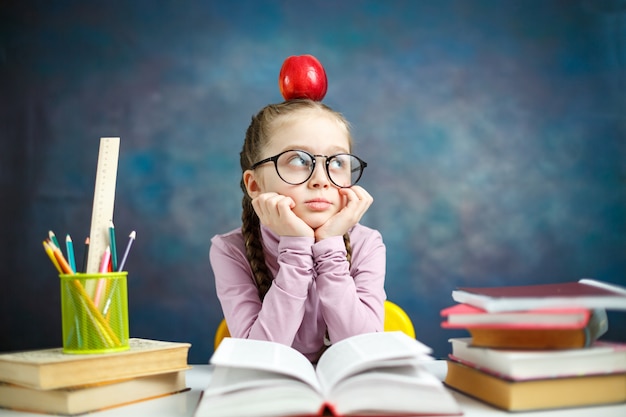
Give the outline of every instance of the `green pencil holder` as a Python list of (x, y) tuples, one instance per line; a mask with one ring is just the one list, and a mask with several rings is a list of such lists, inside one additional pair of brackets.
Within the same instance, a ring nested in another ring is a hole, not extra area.
[(104, 353), (123, 351), (129, 349), (128, 305), (127, 286), (127, 272), (111, 272), (94, 274), (60, 274), (63, 342), (63, 352), (75, 354)]

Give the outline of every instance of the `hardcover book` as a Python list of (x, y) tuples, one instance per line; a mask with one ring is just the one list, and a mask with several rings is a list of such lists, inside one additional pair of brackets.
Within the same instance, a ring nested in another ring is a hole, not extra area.
[(590, 331), (589, 328), (577, 329), (494, 329), (479, 327), (467, 329), (471, 336), (473, 345), (476, 346), (498, 349), (558, 350), (563, 349), (573, 349), (586, 347), (591, 345), (598, 338), (598, 334)]
[(495, 328), (514, 328), (518, 329), (529, 328), (563, 328), (580, 329), (586, 326), (591, 316), (591, 310), (584, 308), (571, 308), (543, 309), (497, 312), (491, 312), (466, 304), (458, 304), (444, 309), (439, 313), (447, 320), (442, 323), (443, 328), (463, 328), (472, 327)]
[(626, 399), (626, 373), (609, 374), (585, 376), (539, 379), (523, 381), (511, 381), (455, 361), (448, 361), (448, 370), (444, 383), (450, 387), (470, 396), (499, 408), (509, 411), (529, 411), (560, 408), (589, 406), (616, 403), (623, 403)]
[(566, 308), (579, 307), (593, 309), (607, 309), (626, 310), (626, 288), (616, 285), (590, 279), (582, 279), (577, 282), (573, 282), (519, 286), (479, 287), (462, 287), (452, 292), (452, 297), (456, 302), (469, 304), (490, 312), (528, 310), (546, 308)]
[(64, 354), (61, 348), (57, 348), (0, 354), (0, 381), (38, 389), (52, 389), (104, 382), (181, 370), (188, 368), (187, 360), (190, 343), (158, 341), (154, 340), (131, 338), (129, 341), (130, 349), (122, 352), (99, 354)]
[(601, 341), (597, 341), (590, 347), (586, 348), (562, 350), (538, 350), (540, 351), (493, 349), (472, 346), (471, 338), (453, 338), (449, 339), (452, 348), (451, 359), (511, 380), (546, 379), (544, 378), (567, 377), (585, 375), (615, 373), (626, 373), (626, 344)]
[(116, 407), (180, 392), (187, 390), (185, 378), (185, 370), (99, 384), (47, 390), (39, 390), (0, 382), (0, 407), (23, 411), (68, 415), (76, 415)]
[[(554, 324), (549, 324), (542, 319), (543, 313), (539, 313), (539, 319), (536, 312), (545, 310), (534, 310), (526, 316), (527, 311), (496, 313), (478, 313), (475, 315), (486, 316), (490, 315), (497, 316), (503, 315), (507, 318), (492, 319), (492, 323), (488, 323), (486, 317), (481, 324), (465, 324), (442, 322), (442, 328), (465, 328), (472, 337), (472, 344), (475, 346), (510, 349), (533, 349), (537, 350), (550, 349), (569, 349), (589, 346), (608, 330), (608, 319), (605, 309), (595, 309), (593, 310), (581, 310), (581, 316), (586, 318), (581, 321), (577, 322), (572, 318), (569, 323), (556, 323), (554, 319), (548, 319)], [(503, 320), (508, 320), (515, 316), (516, 323), (504, 323)], [(463, 310), (476, 308), (459, 303)], [(455, 311), (454, 307), (444, 310), (441, 314), (449, 314), (445, 311)], [(533, 323), (530, 319), (537, 319), (538, 323)]]
[(210, 384), (204, 391), (194, 417), (282, 416), (305, 415), (461, 415), (461, 409), (452, 396), (438, 379), (421, 365), (423, 360), (433, 360), (429, 355), (430, 349), (416, 340), (400, 332), (382, 332), (357, 335), (334, 344), (327, 349), (315, 367), (299, 352), (288, 346), (272, 342), (244, 339), (225, 338), (209, 362), (215, 366)]

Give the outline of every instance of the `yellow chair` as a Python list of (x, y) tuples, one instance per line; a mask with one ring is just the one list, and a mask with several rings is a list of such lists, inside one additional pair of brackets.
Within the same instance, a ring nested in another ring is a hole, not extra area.
[(214, 343), (214, 349), (216, 350), (223, 338), (228, 337), (230, 337), (230, 333), (226, 323), (225, 319), (222, 319), (219, 325), (215, 334)]
[(414, 327), (410, 318), (402, 308), (393, 302), (386, 300), (384, 303), (385, 318), (384, 316), (384, 331), (401, 331), (414, 339), (416, 336)]
[[(384, 319), (384, 331), (401, 331), (413, 338), (416, 337), (414, 327), (410, 318), (403, 309), (393, 302), (386, 300), (384, 303), (385, 318)], [(230, 335), (225, 319), (222, 319), (215, 334), (214, 343), (214, 349), (218, 349), (217, 348), (224, 337), (229, 337)]]

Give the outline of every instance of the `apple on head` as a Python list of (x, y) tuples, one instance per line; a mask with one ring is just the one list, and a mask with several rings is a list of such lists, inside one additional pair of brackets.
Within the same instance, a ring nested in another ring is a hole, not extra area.
[(315, 101), (321, 101), (327, 92), (327, 79), (325, 71), (318, 59), (311, 55), (301, 55), (299, 56), (290, 56), (284, 61), (279, 74), (279, 88), (281, 93), (285, 100), (308, 98)]

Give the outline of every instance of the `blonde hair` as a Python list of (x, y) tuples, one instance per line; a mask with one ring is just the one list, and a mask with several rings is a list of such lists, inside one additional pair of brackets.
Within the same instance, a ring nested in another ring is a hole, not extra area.
[[(286, 117), (290, 117), (301, 111), (310, 110), (326, 112), (347, 129), (350, 146), (352, 142), (349, 135), (350, 128), (349, 124), (342, 114), (319, 102), (310, 100), (290, 100), (277, 104), (270, 104), (259, 111), (252, 119), (246, 133), (244, 142), (240, 155), (240, 162), (242, 174), (256, 162), (261, 159), (262, 153), (279, 121)], [(262, 301), (273, 281), (273, 277), (265, 262), (259, 218), (253, 208), (242, 176), (240, 186), (243, 192), (242, 207), (242, 232), (244, 239), (247, 258), (252, 270), (258, 289), (259, 296)], [(348, 263), (351, 259), (351, 247), (348, 232), (343, 237), (346, 248)]]

